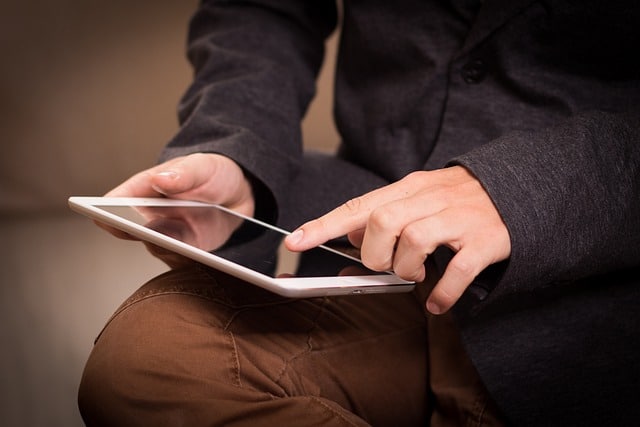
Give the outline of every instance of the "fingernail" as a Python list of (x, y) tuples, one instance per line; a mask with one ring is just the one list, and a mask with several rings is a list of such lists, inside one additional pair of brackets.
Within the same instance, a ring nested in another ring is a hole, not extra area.
[(287, 241), (292, 244), (297, 244), (302, 241), (303, 235), (304, 233), (302, 229), (298, 229), (292, 233), (287, 237)]
[(151, 185), (151, 186), (153, 190), (160, 194), (165, 195), (166, 195), (166, 191), (162, 188), (154, 184)]
[(442, 313), (442, 310), (440, 306), (435, 303), (431, 301), (427, 301), (426, 306), (427, 310), (432, 313), (432, 314), (437, 315)]
[[(157, 176), (166, 179), (173, 180), (177, 179), (178, 175), (178, 173), (174, 171), (162, 171), (164, 172), (159, 172), (155, 174)], [(158, 186), (156, 183), (152, 183), (151, 187), (152, 187), (154, 191), (158, 192), (160, 194), (166, 195), (167, 191), (162, 187)]]
[(178, 177), (178, 173), (174, 171), (165, 171), (155, 174), (158, 176), (174, 179)]

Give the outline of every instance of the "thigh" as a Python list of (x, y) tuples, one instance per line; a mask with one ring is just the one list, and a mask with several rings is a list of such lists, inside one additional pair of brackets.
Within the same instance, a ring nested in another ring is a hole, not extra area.
[(422, 309), (413, 294), (358, 296), (292, 300), (283, 298), (203, 267), (195, 266), (187, 269), (172, 271), (151, 281), (136, 292), (112, 317), (98, 338), (85, 369), (79, 395), (81, 411), (88, 425), (395, 425), (424, 425), (426, 414), (426, 327)]

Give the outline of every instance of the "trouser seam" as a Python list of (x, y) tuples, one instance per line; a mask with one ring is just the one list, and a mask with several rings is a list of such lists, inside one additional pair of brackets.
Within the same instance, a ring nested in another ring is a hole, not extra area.
[(472, 411), (472, 417), (469, 424), (476, 427), (479, 427), (483, 425), (483, 416), (487, 405), (487, 401), (486, 397), (482, 391), (478, 391), (476, 395)]
[(102, 329), (95, 338), (94, 343), (98, 341), (103, 332), (110, 323), (118, 316), (132, 306), (147, 299), (160, 295), (165, 295), (176, 294), (193, 296), (213, 301), (214, 299), (209, 295), (209, 292), (200, 292), (181, 286), (176, 286), (169, 288), (157, 289), (146, 291), (138, 291), (131, 296), (121, 304), (118, 308), (109, 318)]
[[(238, 308), (221, 300), (219, 295), (214, 292), (206, 290), (195, 289), (189, 286), (176, 285), (171, 287), (164, 287), (160, 289), (154, 289), (142, 291), (138, 290), (120, 305), (116, 311), (111, 315), (100, 332), (97, 336), (94, 341), (97, 341), (106, 327), (113, 319), (132, 306), (147, 299), (157, 296), (175, 294), (198, 297), (230, 308)], [(279, 300), (243, 305), (244, 309), (260, 307), (266, 307), (291, 303), (295, 300), (285, 299), (287, 300)]]
[(304, 354), (309, 354), (312, 350), (311, 335), (313, 331), (317, 328), (318, 322), (323, 313), (328, 300), (327, 298), (323, 298), (322, 303), (318, 308), (318, 312), (314, 319), (312, 324), (309, 329), (307, 333), (307, 348), (304, 349), (291, 356), (288, 360), (283, 360), (284, 364), (281, 370), (275, 379), (276, 383), (282, 386), (281, 381), (283, 377), (287, 371), (292, 362), (299, 358)]
[(351, 426), (356, 426), (358, 425), (354, 423), (348, 419), (341, 413), (337, 411), (329, 405), (326, 404), (321, 398), (314, 396), (309, 396), (311, 400), (316, 402), (318, 403), (323, 407), (334, 415), (336, 416), (346, 423)]
[(241, 378), (240, 367), (239, 352), (235, 338), (234, 334), (230, 331), (227, 331), (232, 351), (232, 355), (234, 362), (234, 376), (235, 376), (234, 380), (238, 387), (242, 388), (243, 387)]

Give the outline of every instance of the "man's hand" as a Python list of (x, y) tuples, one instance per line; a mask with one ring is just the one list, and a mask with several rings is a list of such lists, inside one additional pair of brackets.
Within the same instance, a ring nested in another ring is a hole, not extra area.
[[(113, 197), (164, 197), (193, 200), (220, 204), (248, 216), (254, 216), (255, 204), (251, 186), (240, 167), (232, 160), (222, 155), (199, 153), (173, 159), (139, 173), (130, 178), (109, 192), (104, 196)], [(126, 234), (112, 228), (99, 224), (118, 237), (127, 238)]]
[(445, 245), (456, 252), (427, 301), (427, 309), (435, 314), (444, 313), (456, 302), (478, 274), (488, 266), (508, 258), (511, 250), (508, 231), (493, 203), (478, 180), (460, 165), (440, 170), (415, 172), (399, 181), (351, 200), (323, 216), (304, 224), (287, 238), (286, 245), (291, 250), (302, 251), (323, 243), (333, 238), (347, 235), (352, 244), (361, 248), (362, 261), (368, 267), (376, 271), (392, 270), (404, 280), (423, 281), (426, 275), (424, 264), (426, 259), (437, 247)]

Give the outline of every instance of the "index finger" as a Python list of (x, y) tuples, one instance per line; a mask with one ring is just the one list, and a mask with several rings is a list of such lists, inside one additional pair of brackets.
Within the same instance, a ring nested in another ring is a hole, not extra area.
[(351, 231), (358, 229), (363, 228), (372, 209), (369, 205), (370, 203), (364, 195), (350, 200), (337, 208), (318, 218), (310, 221), (304, 224), (286, 238), (285, 243), (290, 250), (303, 251), (319, 245), (331, 239), (345, 235)]
[(303, 251), (319, 245), (331, 239), (343, 236), (355, 230), (364, 229), (373, 210), (382, 205), (406, 195), (401, 181), (378, 189), (358, 197), (353, 198), (326, 214), (304, 224), (286, 238), (285, 243), (288, 249), (295, 251)]

